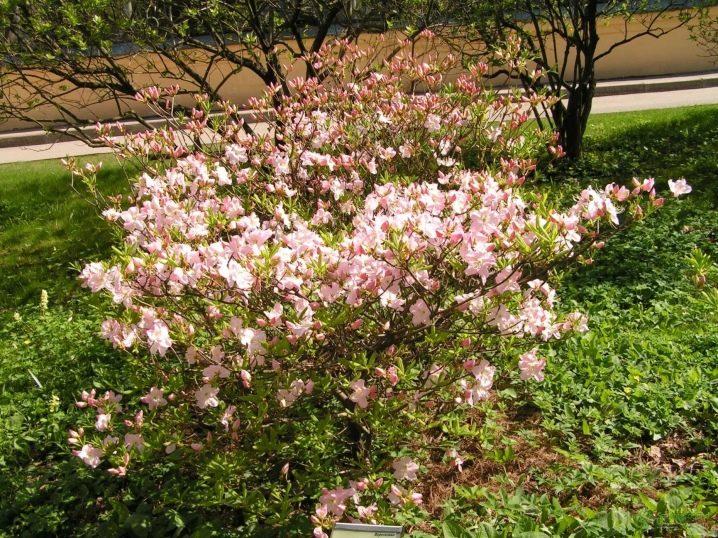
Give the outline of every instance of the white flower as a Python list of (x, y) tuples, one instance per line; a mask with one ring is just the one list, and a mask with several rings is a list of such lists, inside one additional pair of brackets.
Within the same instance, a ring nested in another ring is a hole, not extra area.
[(685, 179), (682, 178), (675, 181), (671, 180), (668, 181), (669, 188), (675, 198), (687, 194), (692, 191), (692, 187), (687, 183)]

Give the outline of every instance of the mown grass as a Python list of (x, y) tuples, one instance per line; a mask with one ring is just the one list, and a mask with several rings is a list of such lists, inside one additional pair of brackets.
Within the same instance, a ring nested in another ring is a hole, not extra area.
[[(439, 473), (424, 493), (432, 517), (414, 536), (698, 536), (715, 534), (718, 499), (718, 298), (716, 273), (701, 291), (692, 282), (688, 257), (696, 247), (718, 261), (718, 106), (596, 116), (591, 122), (585, 156), (579, 164), (561, 166), (541, 176), (538, 187), (566, 197), (583, 186), (654, 175), (661, 188), (669, 178), (687, 177), (695, 193), (618, 237), (596, 256), (594, 264), (576, 269), (565, 278), (561, 292), (565, 308), (589, 312), (592, 332), (552, 346), (546, 381), (538, 386), (511, 382), (503, 385), (496, 401), (476, 411), (475, 428), (458, 428), (467, 462), (463, 473)], [(72, 404), (79, 390), (91, 386), (132, 387), (132, 367), (95, 336), (99, 321), (88, 296), (77, 288), (72, 264), (106, 256), (113, 238), (97, 218), (96, 210), (70, 188), (70, 178), (55, 162), (0, 167), (0, 385), (0, 535), (98, 534), (148, 536), (189, 533), (231, 535), (218, 500), (203, 499), (197, 492), (210, 490), (222, 480), (209, 469), (199, 477), (187, 477), (169, 462), (123, 481), (87, 471), (69, 458), (65, 435), (77, 416)], [(99, 185), (109, 193), (124, 188), (124, 171), (116, 165), (105, 167)], [(37, 307), (40, 289), (50, 290), (50, 309), (42, 314)]]
[[(64, 300), (78, 290), (72, 264), (86, 259), (103, 257), (110, 250), (111, 231), (98, 217), (98, 210), (88, 202), (89, 198), (82, 194), (82, 186), (74, 183), (70, 174), (59, 161), (38, 161), (0, 166), (0, 253), (0, 309), (21, 305), (39, 296), (40, 290), (46, 289), (58, 300)], [(82, 162), (104, 160), (105, 164), (98, 177), (100, 187), (106, 193), (121, 193), (127, 190), (128, 171), (110, 156), (103, 159), (86, 157)]]

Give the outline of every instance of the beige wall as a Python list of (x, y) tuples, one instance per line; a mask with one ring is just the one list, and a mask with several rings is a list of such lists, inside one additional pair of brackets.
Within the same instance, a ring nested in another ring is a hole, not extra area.
[[(715, 59), (708, 57), (690, 38), (690, 31), (685, 26), (658, 39), (648, 36), (641, 37), (615, 50), (597, 64), (598, 79), (605, 79), (693, 73), (716, 69)], [(104, 99), (102, 95), (89, 91), (63, 88), (62, 103), (75, 114), (89, 122), (110, 120), (118, 115), (118, 104)], [(135, 74), (134, 81), (138, 87), (171, 85), (177, 81), (171, 77), (159, 77), (152, 73), (150, 66), (158, 64), (154, 56), (146, 54), (134, 54), (117, 60)], [(264, 88), (262, 81), (247, 69), (233, 76), (223, 87), (222, 97), (244, 106), (250, 97), (259, 95)], [(623, 38), (625, 21), (620, 18), (603, 20), (600, 27), (599, 53)], [(37, 104), (32, 111), (33, 117), (41, 120), (60, 119), (52, 106)], [(9, 120), (0, 122), (0, 132), (36, 127), (32, 124)], [(230, 65), (226, 63), (214, 65), (211, 77), (215, 84), (230, 72)], [(200, 51), (188, 51), (187, 61), (200, 67), (206, 65), (206, 58)], [(130, 98), (119, 104), (120, 109), (131, 107), (141, 114), (147, 114), (147, 110)], [(21, 101), (27, 94), (18, 83), (10, 94)], [(364, 36), (362, 42), (367, 47), (379, 50), (375, 37)], [(641, 30), (640, 21), (633, 21), (628, 28), (629, 36)], [(667, 28), (676, 22), (673, 14), (668, 14), (661, 25)], [(298, 76), (304, 69), (295, 69)]]
[[(711, 58), (690, 37), (690, 30), (685, 26), (659, 38), (645, 36), (616, 49), (597, 64), (597, 74), (600, 79), (607, 79), (676, 74), (687, 74), (718, 69), (715, 58)], [(624, 37), (624, 22), (619, 17), (606, 22), (600, 31), (599, 53), (606, 50), (612, 44)], [(629, 26), (629, 36), (640, 31), (640, 22), (634, 21)], [(673, 16), (666, 19), (665, 27), (677, 22)], [(718, 14), (718, 8), (713, 8), (714, 14)]]

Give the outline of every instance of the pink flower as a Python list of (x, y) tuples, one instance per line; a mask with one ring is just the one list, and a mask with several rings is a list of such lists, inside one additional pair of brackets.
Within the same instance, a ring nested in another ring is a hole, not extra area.
[(303, 380), (294, 380), (291, 384), (289, 389), (279, 389), (277, 392), (277, 399), (279, 402), (281, 407), (288, 407), (292, 405), (302, 393), (306, 392), (308, 395), (313, 389), (313, 382), (309, 389)]
[(108, 469), (108, 473), (113, 475), (115, 476), (122, 477), (126, 476), (127, 467), (123, 466), (119, 466), (117, 467)]
[(674, 181), (670, 179), (668, 182), (669, 188), (675, 198), (689, 193), (692, 191), (692, 187), (687, 183), (685, 179), (682, 178)]
[(654, 189), (655, 179), (653, 178), (647, 178), (639, 185), (639, 189), (645, 192), (649, 192)]
[[(230, 421), (232, 417), (236, 411), (236, 406), (230, 404), (225, 410), (219, 422), (225, 427), (225, 431), (229, 430)], [(238, 420), (233, 422), (233, 427), (239, 425)]]
[(537, 357), (538, 348), (533, 348), (532, 350), (520, 356), (519, 364), (519, 368), (521, 372), (520, 377), (523, 380), (533, 379), (540, 382), (544, 379), (543, 369), (545, 369), (546, 361)]
[(387, 147), (385, 148), (380, 148), (379, 151), (379, 157), (383, 160), (389, 161), (390, 160), (396, 155), (396, 150), (395, 150), (391, 147)]
[(247, 152), (245, 148), (236, 144), (228, 145), (225, 151), (225, 156), (230, 165), (237, 165), (241, 163), (247, 162), (248, 158), (247, 156)]
[(217, 397), (219, 389), (209, 384), (204, 384), (201, 388), (196, 391), (195, 396), (198, 407), (205, 410), (208, 407), (217, 407), (219, 404), (219, 400)]
[(445, 452), (445, 458), (451, 460), (451, 464), (457, 468), (459, 472), (463, 472), (463, 467), (464, 461), (459, 455), (456, 449), (450, 449)]
[(219, 268), (218, 272), (222, 277), (226, 279), (227, 283), (241, 291), (249, 291), (254, 284), (254, 276), (249, 271), (234, 260), (229, 260), (227, 263)]
[(275, 303), (274, 307), (270, 310), (264, 312), (267, 319), (272, 325), (277, 325), (281, 320), (283, 312), (283, 306), (279, 303)]
[(99, 431), (103, 431), (107, 430), (110, 424), (111, 419), (111, 415), (104, 413), (99, 413), (96, 418), (95, 428)]
[(371, 520), (375, 514), (378, 510), (378, 506), (375, 504), (367, 506), (362, 506), (360, 505), (356, 506), (357, 511), (360, 518), (364, 520)]
[(107, 275), (102, 264), (98, 262), (93, 262), (85, 266), (80, 276), (84, 286), (88, 287), (93, 292), (98, 292), (106, 286)]
[(430, 311), (426, 303), (423, 299), (420, 299), (411, 306), (409, 310), (412, 315), (412, 325), (428, 325), (430, 321)]
[(113, 347), (124, 349), (131, 347), (136, 338), (136, 334), (133, 329), (125, 326), (113, 319), (107, 319), (102, 322), (101, 330), (102, 336), (112, 343)]
[(402, 144), (404, 145), (399, 146), (399, 150), (401, 157), (407, 159), (412, 157), (414, 152), (412, 147), (411, 146), (407, 144)]
[(404, 480), (415, 481), (417, 478), (417, 473), (420, 466), (408, 457), (402, 457), (402, 458), (395, 460), (392, 465), (394, 470), (393, 476), (398, 480)]
[(240, 377), (242, 384), (245, 388), (250, 388), (252, 379), (252, 377), (249, 371), (243, 369), (243, 370), (240, 371)]
[(203, 369), (203, 378), (206, 380), (210, 380), (216, 377), (224, 379), (228, 378), (230, 375), (230, 371), (226, 368), (220, 364), (213, 364)]
[(147, 332), (147, 340), (150, 347), (150, 352), (154, 354), (159, 354), (160, 356), (164, 356), (166, 352), (172, 345), (172, 341), (169, 335), (169, 331), (167, 325), (161, 321), (155, 321), (151, 328)]
[(341, 487), (331, 490), (324, 489), (319, 501), (326, 509), (328, 513), (338, 516), (342, 516), (346, 509), (346, 501), (355, 495), (356, 491), (352, 488), (342, 488)]
[(390, 488), (390, 493), (389, 491), (388, 497), (391, 503), (397, 505), (405, 503), (403, 498), (404, 490), (396, 485), (392, 484)]
[(387, 379), (392, 386), (394, 386), (399, 382), (399, 378), (396, 366), (392, 366), (388, 368), (386, 375)]
[(441, 130), (441, 117), (436, 114), (429, 114), (426, 119), (424, 123), (424, 127), (430, 132), (435, 132)]
[(92, 468), (96, 468), (100, 464), (103, 454), (102, 450), (93, 446), (89, 444), (86, 444), (82, 446), (81, 450), (76, 450), (72, 453), (79, 458), (88, 466)]
[(159, 407), (163, 406), (167, 404), (167, 400), (163, 396), (163, 390), (153, 386), (148, 393), (140, 399), (141, 402), (147, 404), (150, 410), (153, 410)]
[(108, 435), (102, 440), (102, 446), (103, 448), (107, 448), (109, 446), (117, 444), (119, 442), (119, 438), (114, 436)]
[(472, 385), (464, 380), (460, 383), (464, 389), (464, 400), (470, 405), (474, 405), (475, 402), (487, 399), (489, 396), (489, 391), (493, 384), (493, 379), (495, 372), (495, 367), (491, 366), (487, 360), (482, 359), (479, 364), (471, 368), (471, 373), (475, 376), (475, 381)]
[(409, 491), (408, 492), (399, 486), (392, 484), (388, 496), (391, 503), (395, 505), (402, 505), (406, 504), (421, 505), (423, 501), (423, 497), (421, 494)]
[(127, 449), (135, 448), (139, 451), (143, 450), (145, 444), (143, 438), (141, 434), (137, 434), (127, 433), (124, 437), (124, 443)]
[(351, 382), (350, 387), (353, 391), (349, 398), (361, 408), (365, 410), (368, 406), (368, 400), (376, 394), (376, 388), (373, 386), (366, 387), (364, 379), (361, 379)]

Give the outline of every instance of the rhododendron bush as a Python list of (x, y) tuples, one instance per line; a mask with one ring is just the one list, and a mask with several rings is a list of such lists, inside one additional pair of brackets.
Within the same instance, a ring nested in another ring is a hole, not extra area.
[[(112, 199), (103, 216), (120, 228), (123, 240), (112, 260), (87, 264), (81, 275), (85, 287), (108, 296), (102, 334), (116, 347), (137, 355), (141, 394), (127, 397), (105, 390), (84, 392), (77, 405), (88, 409), (87, 422), (69, 434), (76, 454), (85, 464), (122, 477), (156, 458), (180, 458), (190, 467), (203, 460), (216, 466), (229, 505), (240, 510), (246, 523), (292, 526), (324, 537), (335, 521), (419, 521), (427, 463), (438, 462), (462, 471), (461, 445), (442, 429), (443, 419), (474, 420), (465, 411), (492, 396), (492, 386), (510, 381), (530, 385), (544, 380), (546, 362), (540, 344), (588, 327), (583, 314), (563, 311), (552, 283), (566, 264), (587, 258), (611, 234), (661, 205), (650, 180), (583, 191), (572, 206), (559, 208), (524, 184), (540, 160), (561, 156), (554, 137), (536, 130), (527, 115), (548, 99), (542, 95), (492, 91), (483, 80), (488, 66), (476, 65), (450, 85), (442, 77), (452, 59), (417, 59), (400, 55), (373, 71), (360, 52), (343, 43), (340, 50), (323, 51), (312, 60), (330, 66), (334, 75), (321, 81), (298, 79), (278, 106), (272, 91), (252, 105), (266, 112), (267, 129), (246, 130), (235, 106), (224, 103), (218, 115), (200, 95), (195, 109), (184, 114), (173, 109), (172, 90), (149, 89), (138, 96), (171, 121), (167, 128), (130, 137), (117, 151), (145, 166), (130, 199)], [(94, 168), (74, 171), (92, 184)], [(516, 59), (511, 68), (525, 70), (524, 62)], [(677, 195), (690, 188), (677, 182)]]

